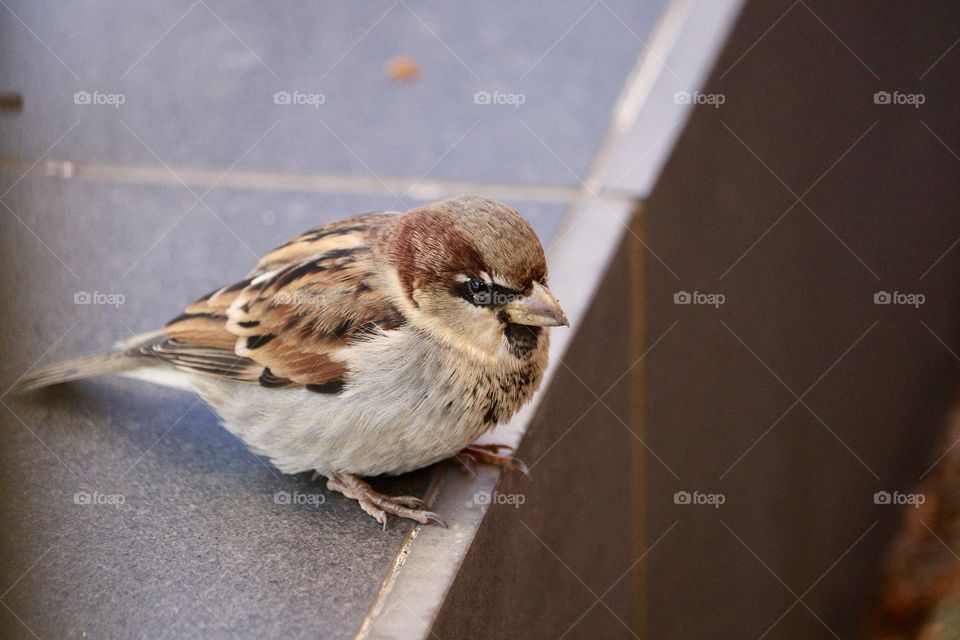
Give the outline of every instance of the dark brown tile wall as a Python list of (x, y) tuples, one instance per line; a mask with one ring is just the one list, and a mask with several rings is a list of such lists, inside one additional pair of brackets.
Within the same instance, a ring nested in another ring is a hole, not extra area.
[[(699, 105), (648, 203), (645, 222), (646, 242), (663, 262), (646, 253), (647, 344), (669, 332), (646, 359), (646, 440), (666, 466), (648, 456), (649, 487), (648, 542), (678, 523), (649, 556), (647, 638), (827, 638), (852, 634), (875, 581), (877, 564), (899, 521), (899, 508), (874, 503), (875, 491), (910, 492), (935, 459), (933, 449), (956, 389), (960, 343), (960, 234), (960, 81), (960, 15), (955, 4), (788, 1), (749, 2), (703, 92), (724, 95), (722, 106)], [(722, 507), (674, 504), (677, 490), (723, 495)], [(679, 291), (724, 294), (721, 307), (674, 304)], [(924, 295), (919, 307), (873, 302), (876, 292)], [(921, 105), (874, 103), (879, 91), (924, 97)]]

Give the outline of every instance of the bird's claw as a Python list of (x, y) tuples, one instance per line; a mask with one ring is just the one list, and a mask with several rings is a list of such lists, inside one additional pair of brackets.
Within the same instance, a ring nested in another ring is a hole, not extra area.
[(369, 484), (354, 475), (345, 473), (333, 473), (328, 478), (327, 487), (332, 490), (337, 491), (349, 498), (356, 499), (364, 511), (375, 519), (386, 530), (388, 518), (388, 514), (416, 521), (421, 524), (437, 524), (447, 529), (447, 523), (437, 514), (427, 510), (427, 504), (422, 500), (413, 496), (390, 496), (378, 493), (371, 488)]
[[(513, 456), (514, 448), (507, 445), (497, 444), (473, 444), (465, 448), (455, 456), (455, 460), (462, 464), (468, 472), (474, 473), (475, 463), (481, 463), (519, 471), (527, 478), (531, 478), (529, 468), (522, 460)], [(501, 454), (500, 451), (506, 451), (506, 454)]]

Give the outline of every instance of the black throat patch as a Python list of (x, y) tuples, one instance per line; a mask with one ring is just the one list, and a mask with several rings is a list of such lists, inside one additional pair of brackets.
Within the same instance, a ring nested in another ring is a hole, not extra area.
[(527, 359), (539, 343), (539, 338), (543, 328), (538, 326), (531, 326), (511, 323), (507, 323), (504, 329), (505, 335), (508, 341), (511, 353), (516, 357), (520, 359)]

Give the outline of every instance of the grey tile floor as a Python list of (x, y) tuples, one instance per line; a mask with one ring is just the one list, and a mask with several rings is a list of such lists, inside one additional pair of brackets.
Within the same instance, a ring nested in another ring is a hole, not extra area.
[[(152, 167), (311, 173), (577, 186), (609, 120), (610, 110), (664, 3), (612, 2), (454, 4), (437, 2), (277, 4), (184, 2), (106, 2), (61, 5), (8, 1), (0, 10), (0, 89), (24, 94), (24, 111), (0, 116), (0, 161), (38, 162), (33, 172), (0, 170), (0, 245), (4, 258), (0, 380), (3, 391), (31, 367), (106, 347), (115, 339), (159, 326), (192, 299), (245, 273), (259, 254), (306, 228), (350, 213), (417, 205), (417, 199), (396, 192), (318, 193), (217, 186), (196, 202), (208, 187), (100, 182), (43, 175), (46, 160)], [(100, 379), (22, 398), (3, 395), (0, 410), (0, 591), (0, 636), (17, 637), (350, 637), (356, 632), (409, 527), (397, 522), (384, 533), (351, 503), (306, 476), (282, 476), (244, 449), (193, 396), (129, 381)], [(568, 203), (513, 201), (548, 245)], [(387, 59), (399, 54), (415, 57), (423, 70), (416, 81), (399, 86), (383, 77)], [(428, 470), (381, 484), (390, 492), (423, 493), (430, 479)], [(273, 104), (274, 91), (324, 94), (322, 106)], [(76, 91), (123, 94), (121, 107), (73, 103)], [(78, 291), (122, 294), (120, 306), (73, 304)], [(84, 491), (125, 497), (120, 506), (78, 506), (74, 495)], [(477, 90), (524, 96), (522, 106), (473, 103)], [(299, 492), (322, 505), (285, 505), (274, 502), (276, 492)]]
[[(35, 33), (7, 14), (0, 25), (1, 85), (23, 93), (26, 107), (20, 117), (3, 119), (0, 155), (30, 159), (40, 155), (75, 123), (50, 155), (95, 162), (183, 166), (232, 166), (248, 169), (351, 173), (531, 183), (577, 184), (606, 127), (611, 107), (646, 40), (664, 2), (655, 2), (447, 3), (436, 0), (363, 3), (233, 3), (183, 0), (169, 3), (123, 2), (60, 5), (12, 1), (8, 4)], [(421, 78), (402, 86), (385, 80), (385, 65), (395, 55), (411, 56), (421, 64)], [(123, 95), (122, 105), (74, 104), (74, 92)], [(323, 96), (323, 105), (273, 103), (277, 91)], [(490, 91), (492, 104), (475, 104), (474, 94)]]

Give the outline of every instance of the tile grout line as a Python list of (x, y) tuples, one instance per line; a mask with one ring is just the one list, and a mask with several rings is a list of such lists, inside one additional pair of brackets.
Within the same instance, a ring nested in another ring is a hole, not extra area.
[[(649, 339), (646, 318), (645, 275), (646, 261), (644, 253), (637, 243), (629, 243), (626, 252), (626, 258), (629, 269), (630, 293), (632, 297), (630, 308), (634, 318), (631, 345), (631, 360), (636, 361), (642, 358)], [(632, 445), (632, 477), (631, 488), (636, 492), (632, 499), (633, 515), (633, 525), (635, 529), (635, 554), (640, 558), (649, 541), (646, 514), (649, 485), (647, 481), (647, 455), (645, 450), (634, 441)], [(631, 427), (636, 429), (642, 439), (646, 439), (647, 375), (647, 365), (645, 364), (629, 374), (632, 381)], [(635, 628), (642, 637), (647, 637), (647, 608), (649, 588), (647, 571), (641, 570), (634, 577), (636, 596), (634, 603), (636, 607)], [(645, 237), (644, 203), (636, 203), (629, 223), (639, 238)]]
[[(534, 183), (530, 184), (438, 179), (416, 181), (412, 178), (390, 177), (379, 180), (358, 175), (322, 173), (315, 174), (275, 171), (234, 171), (225, 177), (217, 169), (187, 168), (179, 167), (173, 168), (182, 181), (173, 178), (165, 168), (158, 167), (78, 162), (67, 160), (47, 160), (42, 167), (47, 175), (63, 179), (135, 184), (208, 186), (221, 179), (217, 186), (299, 192), (389, 195), (388, 188), (407, 191), (416, 199), (429, 200), (469, 193), (479, 192), (507, 199), (565, 203), (582, 196), (581, 186), (571, 186)], [(30, 171), (30, 165), (25, 161), (0, 158), (0, 170)], [(622, 191), (614, 191), (606, 195), (614, 200), (632, 199), (633, 195)]]
[(640, 194), (614, 188), (602, 190), (602, 179), (617, 144), (632, 127), (641, 107), (649, 96), (649, 91), (637, 89), (653, 83), (665, 66), (667, 57), (679, 33), (687, 21), (691, 8), (688, 0), (670, 0), (651, 31), (650, 46), (641, 54), (627, 76), (611, 111), (607, 126), (585, 171), (584, 176), (574, 194), (569, 201), (556, 233), (561, 234), (575, 222), (577, 213), (585, 207), (591, 194), (598, 194), (597, 200), (615, 201), (626, 200), (638, 203), (643, 199)]
[[(400, 570), (405, 562), (415, 540), (424, 525), (418, 523), (414, 523), (404, 537), (403, 541), (382, 581), (375, 597), (363, 618), (359, 628), (354, 636), (354, 640), (367, 640), (375, 618), (381, 612), (394, 585)], [(429, 506), (433, 504), (444, 482), (446, 470), (443, 465), (435, 465), (431, 472), (432, 476), (424, 496), (425, 501)]]

